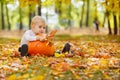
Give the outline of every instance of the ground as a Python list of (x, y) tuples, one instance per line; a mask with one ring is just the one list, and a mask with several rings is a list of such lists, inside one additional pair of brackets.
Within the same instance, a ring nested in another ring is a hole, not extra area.
[(69, 34), (63, 35), (60, 34), (55, 36), (54, 44), (56, 48), (56, 52), (57, 50), (61, 50), (65, 43), (68, 42), (74, 45), (71, 49), (71, 54), (65, 53), (59, 55), (55, 55), (50, 57), (44, 56), (40, 56), (38, 55), (25, 58), (27, 57), (24, 57), (22, 58), (16, 55), (13, 54), (15, 54), (14, 50), (17, 50), (19, 46), (20, 40), (20, 38), (15, 38), (8, 37), (10, 38), (1, 37), (0, 40), (0, 79), (3, 80), (17, 80), (15, 79), (22, 80), (68, 80), (120, 80), (120, 36), (116, 36), (112, 35), (111, 36), (107, 35), (72, 35), (74, 34), (70, 35)]

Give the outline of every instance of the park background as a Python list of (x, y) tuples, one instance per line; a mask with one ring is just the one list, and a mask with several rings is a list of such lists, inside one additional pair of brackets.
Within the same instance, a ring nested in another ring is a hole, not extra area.
[[(11, 31), (17, 30), (24, 31), (31, 28), (30, 27), (31, 18), (36, 15), (40, 15), (46, 20), (47, 26), (47, 32), (52, 29), (57, 29), (61, 31), (74, 30), (74, 29), (79, 31), (74, 31), (72, 32), (80, 34), (80, 32), (84, 32), (84, 33), (88, 34), (92, 33), (96, 30), (102, 33), (103, 34), (112, 34), (116, 35), (119, 34), (120, 18), (120, 13), (119, 8), (120, 10), (119, 4), (119, 0), (1, 0), (0, 13), (1, 11), (0, 22), (0, 30)], [(95, 22), (98, 23), (98, 29), (96, 29)], [(88, 31), (84, 31), (84, 29), (87, 29)], [(90, 29), (91, 31), (89, 31)], [(93, 29), (94, 31), (92, 31)], [(91, 29), (92, 27), (92, 30)]]

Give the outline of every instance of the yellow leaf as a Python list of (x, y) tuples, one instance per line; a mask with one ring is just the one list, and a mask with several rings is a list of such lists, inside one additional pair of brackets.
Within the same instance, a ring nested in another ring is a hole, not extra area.
[(9, 76), (7, 80), (16, 80), (16, 75), (14, 74), (10, 76)]
[(106, 80), (107, 78), (109, 80), (110, 78), (111, 77), (106, 74), (104, 74)]
[(69, 53), (67, 52), (63, 53), (67, 55)]
[(55, 57), (64, 57), (65, 55), (64, 54), (56, 53), (55, 54), (54, 53)]
[(99, 66), (98, 65), (94, 65), (90, 67), (93, 67), (91, 68), (98, 70), (99, 68)]
[(36, 76), (31, 79), (32, 80), (44, 80), (44, 76), (42, 75), (38, 75), (40, 76)]
[(108, 61), (105, 59), (101, 58), (100, 61), (100, 67), (103, 68), (107, 68), (108, 66)]
[(74, 70), (71, 70), (76, 79), (80, 79), (80, 76), (77, 74), (76, 74)]
[(95, 49), (94, 48), (90, 48), (89, 51), (90, 55), (95, 55)]
[(24, 78), (28, 78), (29, 76), (29, 74), (24, 74), (23, 76)]

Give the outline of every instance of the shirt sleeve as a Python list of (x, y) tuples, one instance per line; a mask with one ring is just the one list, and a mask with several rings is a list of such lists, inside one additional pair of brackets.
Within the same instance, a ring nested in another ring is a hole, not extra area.
[(31, 41), (35, 41), (37, 37), (33, 34), (32, 35), (28, 32), (27, 31), (24, 35), (26, 40)]

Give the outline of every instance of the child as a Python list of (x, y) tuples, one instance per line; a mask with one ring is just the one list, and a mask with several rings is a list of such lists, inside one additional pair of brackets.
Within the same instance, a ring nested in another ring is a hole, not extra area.
[[(20, 54), (23, 58), (23, 56), (27, 56), (28, 54), (28, 42), (30, 41), (34, 41), (38, 40), (42, 41), (46, 40), (46, 36), (45, 32), (46, 26), (45, 20), (40, 16), (36, 16), (32, 18), (31, 25), (31, 30), (27, 30), (24, 34), (21, 40), (21, 43), (19, 49)], [(68, 43), (66, 44), (65, 45), (62, 51), (63, 52), (67, 52), (68, 51), (69, 53), (70, 47), (69, 43)], [(37, 35), (41, 35), (42, 36), (37, 36)]]

